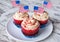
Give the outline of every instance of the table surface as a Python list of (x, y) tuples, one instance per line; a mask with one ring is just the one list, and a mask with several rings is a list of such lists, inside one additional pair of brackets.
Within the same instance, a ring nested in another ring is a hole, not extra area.
[[(7, 23), (12, 16), (18, 9), (19, 8), (12, 7), (12, 6), (9, 0), (8, 1), (4, 0), (2, 1), (0, 0), (0, 42), (22, 42), (21, 40), (20, 40), (15, 39), (9, 35), (6, 29), (7, 29), (6, 25), (7, 27)], [(60, 42), (60, 22), (57, 21), (60, 21), (58, 18), (58, 20), (54, 18), (50, 17), (51, 22), (52, 20), (53, 28), (54, 28), (52, 34), (47, 38), (41, 41), (37, 41), (40, 42)], [(27, 42), (28, 41), (24, 41), (23, 42)]]

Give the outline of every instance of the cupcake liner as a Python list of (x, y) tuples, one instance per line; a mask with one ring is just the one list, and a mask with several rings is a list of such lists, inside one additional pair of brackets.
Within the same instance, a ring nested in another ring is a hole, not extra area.
[(18, 20), (14, 19), (14, 23), (18, 25), (21, 25), (22, 20)]
[(33, 30), (27, 30), (22, 27), (22, 31), (24, 35), (28, 36), (32, 36), (38, 33), (39, 29), (39, 27)]
[(39, 21), (41, 25), (46, 24), (48, 22), (48, 18), (47, 20), (41, 20)]

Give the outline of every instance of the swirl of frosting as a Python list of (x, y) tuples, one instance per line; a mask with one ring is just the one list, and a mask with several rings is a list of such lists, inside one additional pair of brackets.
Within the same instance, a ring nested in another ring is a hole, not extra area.
[(47, 20), (48, 18), (48, 14), (45, 10), (42, 14), (40, 13), (35, 13), (33, 14), (33, 18), (37, 19), (38, 20)]
[(13, 16), (13, 18), (19, 20), (23, 20), (24, 18), (28, 18), (29, 15), (26, 13), (16, 12)]
[(31, 30), (33, 30), (39, 27), (40, 24), (39, 23), (37, 20), (30, 18), (25, 20), (24, 20), (21, 25), (22, 25), (24, 29)]

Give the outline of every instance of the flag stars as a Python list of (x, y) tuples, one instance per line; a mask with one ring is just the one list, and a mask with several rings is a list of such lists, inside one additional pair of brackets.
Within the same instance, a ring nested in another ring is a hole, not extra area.
[(29, 9), (29, 6), (24, 6), (24, 9), (27, 10)]
[(34, 10), (38, 10), (38, 6), (34, 6)]
[(38, 12), (39, 7), (38, 6), (34, 6), (34, 12)]
[(20, 1), (16, 1), (16, 4), (20, 4)]
[(44, 1), (44, 4), (47, 5), (49, 3), (46, 1)]

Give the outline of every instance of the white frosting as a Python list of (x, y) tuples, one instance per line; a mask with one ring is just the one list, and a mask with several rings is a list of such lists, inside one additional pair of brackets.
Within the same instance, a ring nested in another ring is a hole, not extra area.
[(14, 14), (13, 17), (14, 19), (19, 20), (23, 20), (24, 18), (28, 18), (28, 14), (26, 13), (23, 14), (18, 12)]
[(40, 21), (41, 20), (47, 20), (48, 18), (48, 12), (47, 14), (46, 12), (41, 14), (39, 13), (36, 14), (36, 13), (33, 14), (33, 18), (34, 18)]
[(22, 24), (21, 24), (24, 29), (29, 30), (33, 30), (39, 27), (39, 25), (40, 25), (38, 21), (34, 19), (31, 19), (27, 21), (23, 21)]

